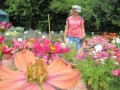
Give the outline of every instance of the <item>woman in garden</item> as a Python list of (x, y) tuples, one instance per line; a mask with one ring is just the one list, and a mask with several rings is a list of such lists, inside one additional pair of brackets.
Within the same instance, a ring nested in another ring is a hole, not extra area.
[(81, 12), (81, 7), (77, 5), (73, 5), (68, 18), (66, 20), (66, 25), (64, 35), (64, 42), (66, 42), (67, 41), (66, 38), (68, 38), (68, 41), (69, 41), (75, 43), (76, 45), (76, 50), (78, 51), (80, 48), (82, 41), (82, 40), (85, 35), (84, 22), (83, 18), (78, 14)]

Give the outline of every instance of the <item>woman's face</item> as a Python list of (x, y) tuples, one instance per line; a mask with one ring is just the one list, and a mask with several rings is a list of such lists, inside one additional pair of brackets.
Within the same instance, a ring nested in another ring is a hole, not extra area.
[(79, 12), (74, 11), (73, 15), (79, 15)]
[(79, 11), (78, 13), (75, 9), (71, 9), (70, 11), (70, 15), (74, 15), (75, 16), (79, 15)]

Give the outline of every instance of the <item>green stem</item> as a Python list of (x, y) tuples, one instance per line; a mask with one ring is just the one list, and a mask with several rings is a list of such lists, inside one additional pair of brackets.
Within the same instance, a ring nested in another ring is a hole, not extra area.
[(1, 48), (0, 52), (1, 50), (0, 55), (0, 59), (2, 62), (2, 44), (0, 42), (0, 50)]

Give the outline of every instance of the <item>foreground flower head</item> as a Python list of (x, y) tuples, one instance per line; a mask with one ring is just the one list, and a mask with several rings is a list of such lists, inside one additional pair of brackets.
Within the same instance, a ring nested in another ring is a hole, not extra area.
[(13, 71), (6, 68), (2, 66), (0, 66), (0, 80), (1, 78), (0, 85), (0, 89), (3, 90), (56, 90), (55, 87), (63, 89), (72, 88), (74, 87), (79, 79), (80, 74), (76, 68), (72, 68), (71, 65), (64, 62), (63, 62), (62, 58), (59, 58), (51, 63), (49, 66), (44, 65), (42, 59), (36, 60), (36, 58), (32, 52), (28, 50), (24, 50), (17, 53), (16, 53), (14, 58), (15, 64), (18, 69), (18, 71)]

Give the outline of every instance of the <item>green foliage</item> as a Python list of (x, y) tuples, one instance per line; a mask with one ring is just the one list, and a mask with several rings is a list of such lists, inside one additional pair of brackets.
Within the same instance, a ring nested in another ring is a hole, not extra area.
[(32, 28), (35, 29), (40, 27), (38, 26), (44, 26), (39, 29), (43, 29), (40, 31), (45, 30), (46, 30), (46, 26), (48, 26), (47, 17), (48, 12), (49, 14), (49, 8), (48, 10), (49, 2), (52, 0), (46, 0), (48, 1), (42, 0), (33, 0), (35, 1), (31, 0), (6, 0), (5, 4), (7, 8), (6, 9), (7, 12), (9, 12), (11, 18), (11, 22), (12, 21), (14, 26), (18, 26), (17, 25), (28, 28)]
[(69, 52), (62, 55), (62, 56), (66, 61), (71, 62), (76, 62), (76, 58), (75, 58), (77, 53), (76, 49), (75, 44), (72, 43), (68, 46), (70, 47), (70, 51)]
[(66, 18), (67, 18), (72, 5), (74, 5), (76, 4), (81, 6), (82, 8), (82, 12), (80, 13), (84, 19), (85, 21), (85, 25), (86, 31), (102, 32), (106, 31), (113, 32), (119, 32), (120, 26), (120, 8), (119, 6), (120, 0), (81, 0), (42, 0), (3, 0), (1, 4), (2, 4), (2, 6), (0, 5), (1, 8), (4, 8), (7, 13), (9, 13), (10, 17), (10, 21), (12, 22), (14, 26), (21, 26), (26, 28), (30, 28), (37, 29), (41, 31), (48, 31), (48, 14), (50, 14), (51, 28), (52, 31), (59, 31), (64, 30), (65, 22)]
[(118, 86), (115, 85), (119, 85), (120, 77), (118, 80), (118, 77), (113, 77), (112, 74), (112, 70), (116, 69), (116, 65), (114, 64), (113, 60), (106, 60), (104, 64), (96, 64), (92, 59), (88, 58), (87, 60), (79, 61), (78, 60), (76, 67), (77, 65), (77, 67), (80, 71), (82, 75), (82, 79), (86, 82), (87, 86), (93, 90), (119, 90), (120, 87)]
[(82, 7), (82, 11), (81, 14), (85, 20), (85, 25), (86, 31), (92, 31), (96, 32), (101, 30), (102, 32), (105, 31), (114, 32), (120, 29), (120, 19), (117, 18), (120, 18), (120, 8), (119, 6), (120, 0), (111, 0), (113, 1), (107, 0), (84, 0), (86, 1), (80, 0), (64, 0), (60, 1), (56, 0), (53, 0), (50, 5), (50, 9), (57, 13), (68, 13), (71, 7), (71, 6), (76, 4), (81, 6)]

